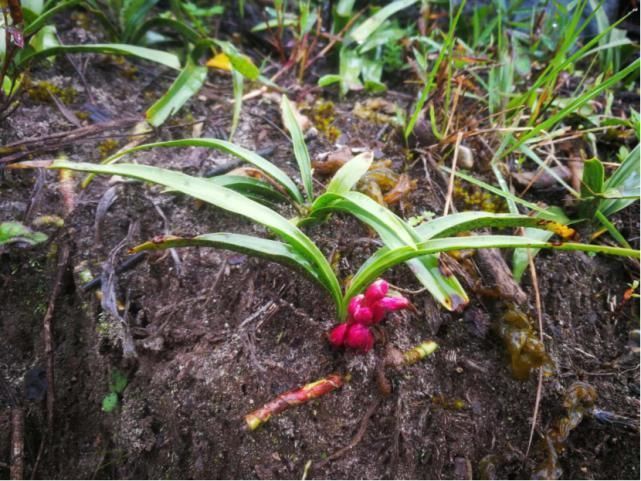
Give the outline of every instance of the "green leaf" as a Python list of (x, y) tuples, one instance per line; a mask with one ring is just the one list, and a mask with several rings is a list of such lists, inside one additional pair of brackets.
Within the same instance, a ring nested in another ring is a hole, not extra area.
[(150, 9), (159, 1), (157, 0), (124, 0), (123, 6), (119, 13), (120, 13), (120, 23), (123, 28), (123, 34), (122, 38), (127, 42), (131, 40), (134, 35), (136, 30), (143, 22)]
[(133, 248), (131, 252), (137, 252), (149, 250), (156, 250), (179, 247), (189, 247), (198, 246), (225, 249), (260, 257), (282, 264), (295, 267), (305, 272), (318, 283), (323, 284), (316, 271), (307, 259), (299, 254), (288, 245), (282, 242), (242, 234), (226, 233), (211, 233), (190, 238), (171, 236), (167, 236), (144, 243)]
[(339, 168), (326, 188), (326, 192), (331, 193), (340, 194), (345, 193), (353, 189), (356, 184), (360, 179), (369, 169), (373, 160), (373, 154), (370, 152), (365, 152), (355, 157)]
[(219, 46), (229, 58), (233, 68), (245, 77), (251, 80), (257, 80), (260, 75), (260, 71), (253, 63), (249, 57), (239, 52), (234, 45), (228, 42), (214, 39), (209, 40)]
[(33, 231), (21, 223), (13, 221), (9, 221), (0, 223), (0, 246), (11, 243), (19, 242), (23, 242), (31, 245), (35, 245), (46, 241), (47, 237), (45, 234)]
[(251, 164), (263, 172), (281, 185), (294, 201), (301, 204), (305, 201), (293, 181), (288, 177), (286, 173), (268, 160), (249, 150), (224, 140), (208, 138), (192, 138), (178, 140), (152, 143), (142, 145), (126, 150), (119, 152), (103, 161), (104, 164), (111, 164), (115, 162), (120, 158), (126, 155), (139, 151), (159, 147), (203, 147), (216, 149), (232, 155), (241, 159)]
[(288, 201), (287, 197), (268, 183), (257, 179), (240, 175), (232, 175), (227, 174), (208, 178), (209, 181), (221, 186), (226, 187), (248, 196), (262, 203), (266, 201), (272, 201), (280, 203), (284, 203)]
[(410, 6), (417, 2), (417, 0), (395, 0), (387, 5), (350, 32), (350, 37), (360, 44), (364, 42), (372, 33), (382, 25), (384, 21), (397, 12)]
[(136, 30), (132, 38), (131, 43), (138, 44), (147, 32), (158, 27), (163, 28), (170, 29), (184, 38), (188, 42), (195, 44), (202, 40), (201, 35), (195, 30), (185, 23), (181, 21), (169, 18), (159, 17), (153, 17), (141, 25), (139, 29)]
[(177, 78), (170, 87), (168, 91), (149, 108), (146, 113), (146, 117), (149, 123), (154, 127), (158, 127), (164, 123), (169, 117), (175, 113), (193, 96), (200, 91), (207, 77), (207, 67), (198, 65), (192, 61), (191, 57), (188, 57), (187, 63)]
[(493, 213), (480, 211), (468, 211), (449, 215), (437, 218), (415, 227), (417, 233), (423, 241), (434, 238), (451, 236), (461, 232), (485, 228), (509, 228), (526, 227), (539, 230), (544, 230), (553, 234), (568, 235), (567, 229), (563, 224), (567, 222), (567, 218), (546, 219), (531, 217), (526, 215), (514, 214)]
[(48, 57), (68, 53), (94, 53), (110, 55), (117, 55), (132, 56), (157, 63), (178, 70), (180, 69), (180, 63), (178, 57), (173, 54), (158, 50), (124, 44), (86, 44), (82, 45), (68, 45), (53, 47), (37, 52), (31, 52), (20, 58), (18, 68), (23, 68), (24, 64), (42, 59)]
[(420, 256), (455, 250), (470, 249), (505, 248), (548, 248), (567, 251), (578, 251), (599, 253), (626, 257), (639, 258), (641, 254), (638, 250), (607, 246), (575, 243), (551, 243), (519, 236), (502, 236), (484, 235), (480, 236), (445, 238), (428, 240), (413, 247), (408, 246), (392, 249), (385, 248), (378, 251), (365, 263), (353, 277), (350, 285), (345, 294), (345, 298), (349, 299), (362, 291), (378, 277), (390, 268), (398, 264)]
[(591, 198), (602, 193), (603, 192), (605, 172), (604, 166), (600, 160), (595, 158), (584, 161), (584, 165), (581, 188), (581, 198), (584, 199)]
[(60, 169), (66, 168), (71, 170), (129, 177), (158, 184), (191, 196), (220, 208), (248, 218), (266, 227), (285, 241), (301, 256), (309, 261), (322, 285), (332, 296), (340, 313), (345, 311), (339, 283), (330, 265), (316, 245), (292, 223), (276, 212), (232, 190), (214, 184), (207, 179), (194, 177), (175, 171), (144, 165), (128, 164), (100, 165), (56, 160), (51, 164), (51, 168)]
[(318, 82), (318, 86), (321, 87), (325, 87), (341, 81), (341, 77), (339, 75), (335, 74), (328, 74), (319, 78)]
[(114, 392), (111, 392), (103, 398), (102, 405), (102, 411), (109, 413), (113, 411), (117, 407), (119, 403), (118, 394)]
[(404, 131), (404, 136), (406, 141), (412, 133), (419, 116), (435, 84), (435, 80), (441, 64), (445, 58), (446, 54), (450, 51), (455, 39), (455, 31), (461, 14), (465, 5), (464, 0), (459, 7), (457, 14), (451, 21), (449, 29), (442, 47), (441, 47), (439, 55), (434, 63), (423, 88), (412, 115)]
[(639, 143), (628, 155), (614, 173), (607, 180), (604, 185), (605, 190), (617, 189), (622, 196), (631, 197), (627, 199), (615, 199), (605, 200), (600, 203), (599, 209), (604, 216), (608, 217), (630, 205), (640, 196), (641, 184), (641, 179), (640, 175), (641, 169), (641, 152)]
[(339, 0), (339, 1), (336, 7), (336, 15), (343, 17), (348, 17), (352, 15), (353, 7), (356, 0)]
[[(529, 264), (530, 257), (533, 258), (537, 255), (540, 249), (524, 249), (518, 248), (514, 250), (512, 258), (512, 273), (516, 282), (520, 283), (522, 276)], [(552, 236), (554, 232), (532, 228), (525, 228), (523, 235), (524, 237), (541, 241), (548, 241)], [(561, 208), (553, 206), (548, 209), (548, 213), (556, 216), (556, 222), (562, 224), (566, 224), (570, 221)], [(537, 213), (537, 217), (541, 220), (541, 214)]]
[(231, 141), (239, 123), (242, 106), (243, 96), (243, 76), (233, 68), (231, 73), (232, 79), (233, 92), (234, 100), (234, 106), (232, 116), (232, 124), (230, 130), (229, 140)]
[(283, 123), (290, 134), (292, 141), (294, 152), (298, 165), (303, 183), (306, 197), (310, 203), (313, 198), (313, 188), (311, 166), (311, 162), (305, 142), (304, 137), (292, 105), (286, 95), (282, 95), (281, 104), (281, 110)]
[(508, 148), (502, 152), (502, 156), (507, 155), (543, 131), (548, 131), (564, 119), (569, 115), (577, 111), (580, 107), (600, 94), (625, 79), (629, 76), (638, 72), (641, 65), (641, 60), (637, 59), (626, 68), (616, 73), (598, 85), (576, 97), (563, 108), (548, 117), (543, 121), (533, 127), (520, 137)]
[[(419, 235), (414, 229), (388, 209), (380, 205), (366, 195), (356, 192), (348, 192), (341, 194), (327, 193), (322, 195), (316, 200), (311, 209), (310, 216), (319, 217), (333, 211), (341, 211), (353, 215), (376, 231), (385, 245), (392, 249), (404, 246), (414, 247), (421, 240)], [(449, 310), (456, 310), (468, 302), (468, 297), (458, 281), (454, 276), (446, 276), (441, 273), (437, 254), (408, 260), (408, 265), (420, 282), (427, 288), (437, 301)]]
[[(40, 14), (32, 21), (27, 24), (24, 30), (23, 35), (26, 37), (33, 35), (46, 25), (52, 17), (63, 10), (74, 6), (80, 2), (80, 0), (68, 0), (60, 2), (55, 6)], [(34, 13), (39, 14), (42, 7), (41, 2), (36, 3), (40, 3), (40, 7), (32, 6), (37, 9)]]
[(56, 33), (56, 27), (52, 25), (46, 25), (35, 34), (32, 38), (29, 44), (36, 52), (44, 50), (48, 48), (52, 48), (60, 45)]
[(112, 373), (110, 386), (109, 387), (112, 392), (119, 394), (121, 394), (127, 386), (128, 382), (126, 375), (115, 368)]

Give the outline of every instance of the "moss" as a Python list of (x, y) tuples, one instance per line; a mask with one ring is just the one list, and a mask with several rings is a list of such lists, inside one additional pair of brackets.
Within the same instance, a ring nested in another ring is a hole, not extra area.
[(497, 213), (506, 211), (505, 201), (501, 198), (474, 185), (464, 182), (457, 178), (454, 182), (453, 195), (455, 201), (463, 206), (465, 210), (473, 210), (491, 212)]
[(312, 107), (309, 116), (317, 130), (329, 141), (333, 143), (337, 141), (341, 134), (341, 132), (334, 124), (336, 119), (335, 112), (335, 107), (333, 102), (324, 100), (318, 100)]
[(98, 144), (97, 148), (99, 153), (101, 157), (106, 157), (110, 155), (119, 145), (118, 141), (114, 139), (105, 139)]
[(52, 103), (52, 95), (54, 95), (65, 104), (73, 104), (78, 94), (77, 90), (72, 87), (60, 87), (49, 81), (31, 81), (26, 76), (25, 86), (25, 90), (30, 99), (39, 103)]

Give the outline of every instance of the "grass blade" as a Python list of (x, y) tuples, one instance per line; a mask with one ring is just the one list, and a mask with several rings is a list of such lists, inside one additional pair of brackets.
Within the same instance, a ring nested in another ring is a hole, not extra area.
[(187, 64), (165, 94), (152, 105), (146, 112), (146, 119), (153, 127), (158, 127), (164, 123), (168, 117), (175, 113), (193, 96), (200, 91), (207, 77), (207, 68), (196, 63), (188, 56)]
[(311, 162), (305, 142), (304, 137), (292, 105), (286, 95), (282, 95), (281, 110), (283, 123), (290, 134), (292, 140), (294, 152), (297, 161), (307, 200), (311, 202), (313, 198), (313, 188), (312, 181)]
[[(641, 184), (641, 179), (640, 175), (641, 167), (641, 152), (639, 143), (629, 154), (613, 174), (607, 180), (604, 185), (605, 191), (615, 189), (621, 192), (622, 195), (634, 196), (637, 200), (640, 196)], [(599, 209), (604, 216), (608, 217), (633, 203), (636, 199), (632, 198), (630, 199), (611, 199), (605, 200), (600, 203)]]
[(242, 109), (243, 85), (244, 82), (243, 77), (239, 72), (232, 68), (231, 74), (232, 78), (233, 93), (234, 99), (234, 104), (232, 118), (232, 122), (230, 130), (229, 139), (231, 141), (239, 123), (241, 110)]
[(356, 28), (350, 33), (351, 38), (360, 44), (362, 43), (391, 16), (397, 12), (410, 6), (417, 2), (417, 0), (395, 0), (379, 10)]

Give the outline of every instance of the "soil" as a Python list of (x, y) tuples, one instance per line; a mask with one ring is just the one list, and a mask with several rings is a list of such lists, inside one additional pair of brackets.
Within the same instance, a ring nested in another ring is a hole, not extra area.
[[(589, 415), (570, 434), (558, 461), (565, 479), (639, 479), (639, 355), (629, 336), (638, 327), (639, 300), (622, 303), (622, 295), (638, 274), (638, 266), (619, 258), (543, 251), (535, 259), (542, 307), (545, 346), (555, 366), (553, 375), (544, 379), (536, 433), (530, 454), (526, 457), (538, 380), (535, 370), (525, 382), (513, 378), (505, 346), (490, 327), (507, 309), (502, 301), (474, 294), (465, 313), (445, 313), (418, 284), (406, 266), (396, 267), (384, 276), (394, 285), (415, 293), (407, 295), (418, 309), (390, 315), (383, 328), (388, 344), (406, 350), (428, 338), (438, 342), (439, 350), (426, 360), (391, 375), (392, 393), (383, 397), (375, 380), (376, 367), (386, 353), (383, 341), (366, 355), (331, 350), (324, 334), (336, 323), (331, 299), (314, 282), (282, 266), (226, 251), (198, 248), (149, 255), (140, 265), (118, 275), (112, 286), (118, 300), (129, 307), (125, 325), (105, 313), (95, 291), (83, 292), (80, 271), (85, 267), (95, 276), (127, 256), (127, 248), (160, 234), (192, 234), (222, 231), (263, 234), (263, 230), (230, 214), (150, 186), (98, 176), (84, 191), (75, 184), (73, 212), (66, 213), (59, 175), (48, 171), (5, 171), (0, 184), (0, 220), (32, 220), (42, 215), (64, 216), (64, 228), (44, 227), (50, 241), (34, 248), (5, 250), (0, 259), (0, 378), (25, 409), (25, 476), (31, 476), (43, 445), (36, 478), (301, 478), (309, 461), (308, 478), (349, 479), (446, 479), (490, 476), (501, 478), (530, 478), (544, 455), (540, 441), (548, 428), (565, 415), (563, 395), (576, 380), (596, 387), (598, 408), (628, 419), (632, 425), (601, 422)], [(35, 68), (31, 76), (75, 89), (77, 96), (70, 109), (98, 113), (111, 120), (142, 114), (144, 106), (170, 84), (171, 74), (153, 67), (94, 56), (85, 71), (96, 104), (87, 107), (88, 92), (64, 59)], [(350, 115), (358, 95), (344, 100), (334, 99), (341, 144), (375, 151), (378, 156), (392, 160), (395, 171), (406, 171), (418, 182), (401, 214), (407, 217), (426, 211), (443, 212), (445, 187), (431, 164), (410, 160), (394, 130)], [(170, 122), (147, 140), (192, 136), (193, 122), (202, 120), (203, 137), (226, 137), (229, 127), (231, 85), (224, 75), (211, 73), (208, 87)], [(278, 106), (267, 94), (245, 102), (235, 142), (253, 150), (274, 147), (269, 159), (296, 177), (291, 145), (279, 130)], [(352, 218), (338, 215), (306, 231), (327, 255), (340, 254), (339, 274), (344, 280), (377, 246), (374, 235)], [(338, 391), (274, 417), (256, 432), (245, 431), (243, 416), (281, 393), (335, 372), (351, 374), (351, 381)], [(47, 437), (47, 410), (43, 385), (33, 387), (27, 400), (24, 381), (47, 367), (41, 327), (56, 275), (58, 253), (66, 245), (72, 253), (54, 313), (55, 400), (52, 433)], [(0, 130), (2, 144), (29, 137), (74, 129), (54, 104), (37, 102), (25, 95), (20, 106)], [(200, 175), (232, 159), (214, 151), (193, 148), (149, 151), (136, 156), (137, 161)], [(0, 477), (8, 479), (11, 437), (10, 412), (11, 397), (0, 392)], [(56, 153), (74, 160), (97, 161), (100, 138), (80, 141)], [(115, 369), (129, 379), (116, 409), (108, 414), (100, 409)], [(639, 248), (639, 203), (613, 219), (627, 238)], [(308, 140), (312, 159), (336, 149), (321, 133)], [(372, 413), (360, 442), (336, 459), (327, 459), (353, 440), (369, 407)], [(529, 272), (522, 281), (528, 300), (523, 308), (536, 320), (535, 291)], [(98, 203), (113, 185), (118, 196), (103, 218), (96, 219)], [(407, 107), (407, 95), (390, 93), (385, 98)], [(308, 89), (293, 95), (302, 101), (321, 94)], [(472, 145), (481, 167), (484, 147)], [(112, 133), (105, 135), (124, 144), (125, 139)], [(112, 252), (125, 239), (125, 248)]]

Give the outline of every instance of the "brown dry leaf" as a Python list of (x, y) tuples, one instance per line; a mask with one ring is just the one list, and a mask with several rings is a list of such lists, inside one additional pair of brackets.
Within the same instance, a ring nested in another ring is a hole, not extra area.
[(323, 175), (332, 175), (341, 167), (353, 157), (351, 149), (346, 146), (328, 154), (325, 161), (313, 161), (312, 165), (316, 173)]

